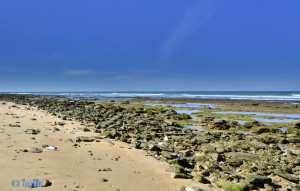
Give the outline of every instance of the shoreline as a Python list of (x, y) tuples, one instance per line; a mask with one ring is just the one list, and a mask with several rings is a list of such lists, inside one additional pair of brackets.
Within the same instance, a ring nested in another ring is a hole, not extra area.
[[(167, 162), (171, 168), (175, 178), (193, 178), (197, 181), (215, 187), (214, 189), (224, 189), (228, 186), (245, 190), (269, 189), (282, 190), (299, 187), (299, 180), (300, 170), (297, 166), (297, 158), (299, 154), (285, 151), (277, 146), (281, 144), (300, 146), (299, 134), (296, 127), (291, 127), (294, 131), (284, 134), (271, 129), (260, 123), (253, 124), (250, 128), (256, 135), (242, 135), (234, 133), (230, 129), (238, 128), (237, 124), (224, 120), (206, 118), (200, 113), (195, 116), (210, 130), (202, 132), (190, 129), (185, 129), (179, 124), (191, 116), (174, 113), (172, 108), (146, 107), (142, 105), (146, 100), (135, 99), (127, 102), (121, 101), (96, 103), (90, 100), (74, 100), (50, 98), (42, 99), (41, 97), (37, 99), (33, 96), (9, 95), (0, 95), (1, 100), (14, 101), (23, 104), (32, 104), (65, 120), (77, 120), (84, 124), (88, 130), (97, 133), (101, 136), (130, 144), (135, 148), (144, 150), (152, 155), (157, 159)], [(226, 102), (225, 109), (234, 108), (241, 104), (245, 107), (254, 108), (268, 108), (275, 111), (297, 111), (297, 108), (291, 107), (286, 108), (280, 103), (259, 102), (258, 105), (252, 102), (238, 101), (227, 103), (224, 99), (222, 104)], [(176, 100), (167, 100), (172, 103)], [(230, 185), (224, 183), (229, 181)]]
[(86, 98), (95, 99), (105, 100), (114, 99), (136, 99), (134, 98), (143, 99), (179, 99), (183, 100), (187, 99), (196, 100), (221, 100), (254, 101), (275, 101), (300, 102), (300, 91), (68, 91), (66, 92), (3, 92), (2, 94), (30, 95), (55, 96), (64, 96), (70, 98), (75, 98), (82, 99)]

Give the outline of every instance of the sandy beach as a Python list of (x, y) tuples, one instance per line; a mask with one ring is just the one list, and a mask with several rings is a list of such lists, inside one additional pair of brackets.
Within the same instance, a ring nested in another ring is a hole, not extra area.
[[(95, 190), (115, 191), (154, 190), (180, 190), (180, 186), (188, 186), (196, 183), (191, 180), (177, 179), (170, 178), (170, 172), (167, 171), (168, 165), (150, 156), (144, 151), (131, 148), (128, 144), (114, 141), (107, 139), (102, 139), (98, 142), (84, 143), (74, 143), (71, 140), (79, 136), (96, 136), (96, 134), (89, 132), (83, 132), (83, 127), (79, 122), (73, 121), (64, 121), (47, 113), (32, 107), (1, 102), (0, 113), (0, 133), (1, 149), (0, 154), (0, 190), (20, 190), (24, 189), (22, 180), (29, 181), (36, 179), (42, 181), (49, 180), (52, 184), (51, 186), (38, 189), (43, 190), (86, 190), (90, 191)], [(42, 149), (43, 153), (37, 153), (25, 152), (21, 149), (29, 149), (35, 147)], [(49, 150), (41, 146), (46, 145), (58, 147), (56, 151)], [(10, 184), (14, 180), (18, 180), (20, 185), (16, 189)], [(41, 132), (34, 134), (29, 131), (25, 132), (27, 129), (37, 129)], [(214, 190), (199, 183), (198, 186), (208, 190)], [(65, 122), (63, 126), (57, 125), (58, 122)]]
[[(300, 182), (299, 175), (300, 170), (299, 149), (299, 132), (300, 124), (297, 104), (280, 102), (197, 100), (193, 103), (181, 100), (167, 100), (168, 106), (159, 106), (165, 103), (158, 100), (106, 101), (99, 101), (91, 99), (70, 99), (60, 96), (13, 95), (1, 94), (0, 99), (0, 125), (1, 155), (0, 162), (1, 190), (28, 189), (29, 184), (34, 184), (36, 189), (73, 191), (86, 190), (108, 190), (117, 191), (146, 190), (193, 191), (212, 190), (245, 191), (249, 190), (264, 191), (284, 191), (288, 190), (297, 191)], [(267, 122), (259, 122), (257, 116)]]

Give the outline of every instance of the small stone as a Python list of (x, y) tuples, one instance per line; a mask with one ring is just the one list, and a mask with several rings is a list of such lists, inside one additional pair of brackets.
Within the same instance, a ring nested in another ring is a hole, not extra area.
[(58, 122), (57, 124), (61, 126), (64, 126), (66, 124), (63, 122)]
[(41, 149), (36, 147), (32, 147), (30, 150), (31, 153), (41, 153), (44, 151)]
[(38, 129), (27, 129), (24, 131), (27, 135), (28, 134), (36, 135), (40, 133), (40, 130)]
[(89, 132), (92, 131), (88, 128), (86, 127), (82, 130), (85, 132)]
[(104, 178), (102, 178), (101, 177), (100, 182), (108, 182), (108, 180)]
[(50, 180), (47, 179), (43, 181), (44, 185), (44, 187), (48, 187), (52, 185), (52, 181), (51, 183)]
[(43, 143), (42, 148), (45, 148), (49, 146), (48, 144), (44, 144)]
[(53, 132), (58, 131), (60, 131), (60, 129), (56, 127), (54, 127), (53, 130)]

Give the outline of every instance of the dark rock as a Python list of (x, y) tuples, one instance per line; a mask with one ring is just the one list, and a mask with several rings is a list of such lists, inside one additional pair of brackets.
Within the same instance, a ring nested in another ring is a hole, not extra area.
[(38, 129), (26, 129), (24, 132), (27, 134), (31, 134), (36, 135), (40, 133), (40, 130)]
[(245, 177), (245, 180), (250, 183), (256, 186), (260, 186), (262, 183), (262, 185), (264, 184), (268, 184), (272, 183), (272, 179), (266, 176), (253, 175), (249, 175)]
[(7, 126), (12, 127), (22, 127), (18, 124), (15, 124), (15, 125), (10, 124)]
[(63, 122), (58, 122), (57, 124), (60, 126), (64, 126), (66, 124)]
[(152, 145), (148, 145), (149, 150), (152, 151), (161, 151), (160, 147), (159, 147), (156, 145), (150, 144)]
[(205, 184), (210, 184), (211, 182), (203, 176), (201, 175), (196, 175), (194, 178), (195, 181)]
[(83, 131), (86, 132), (90, 132), (91, 131), (88, 127), (84, 127)]
[(208, 123), (214, 120), (214, 117), (208, 116), (203, 118), (202, 122), (207, 123)]
[(43, 185), (44, 187), (48, 187), (52, 185), (52, 182), (49, 182), (51, 181), (47, 179), (43, 181)]
[(212, 127), (220, 130), (225, 130), (230, 128), (230, 126), (226, 120), (221, 119), (217, 119), (216, 121), (215, 119), (212, 125), (214, 126)]
[(191, 179), (194, 177), (188, 174), (182, 173), (173, 172), (175, 173), (171, 173), (171, 177), (175, 179)]
[(108, 182), (108, 180), (104, 178), (102, 178), (101, 177), (100, 182)]

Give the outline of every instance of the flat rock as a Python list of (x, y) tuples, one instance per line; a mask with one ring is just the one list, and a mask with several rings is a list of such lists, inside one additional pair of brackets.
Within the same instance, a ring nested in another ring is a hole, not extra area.
[(175, 159), (177, 156), (177, 154), (171, 152), (163, 151), (161, 152), (161, 156), (167, 159)]
[(226, 158), (233, 158), (239, 160), (255, 161), (259, 159), (260, 158), (256, 155), (248, 153), (238, 152), (228, 152), (230, 153), (225, 153)]
[(93, 137), (79, 136), (81, 137), (76, 137), (74, 140), (74, 142), (92, 142), (96, 140), (96, 139), (97, 138)]
[(275, 171), (274, 169), (274, 174), (275, 174), (291, 182), (298, 183), (299, 181), (299, 177), (293, 175), (285, 172), (278, 169), (276, 169)]
[(189, 186), (185, 188), (185, 191), (204, 191), (204, 190), (196, 186)]

